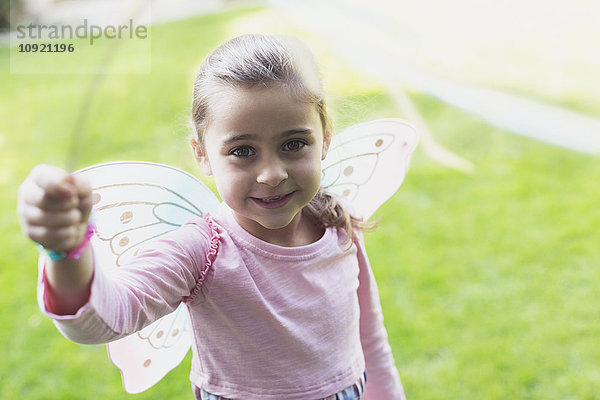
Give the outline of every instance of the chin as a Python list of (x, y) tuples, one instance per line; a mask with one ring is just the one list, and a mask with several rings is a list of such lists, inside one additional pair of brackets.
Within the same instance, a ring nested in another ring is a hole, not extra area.
[(265, 229), (276, 230), (285, 228), (292, 222), (293, 218), (266, 218), (262, 219), (260, 218), (255, 221)]

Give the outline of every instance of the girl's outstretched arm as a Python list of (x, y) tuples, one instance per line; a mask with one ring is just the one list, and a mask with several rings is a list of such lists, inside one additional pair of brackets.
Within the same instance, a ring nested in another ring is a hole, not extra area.
[[(41, 311), (53, 320), (61, 333), (71, 341), (87, 344), (106, 343), (136, 332), (177, 308), (197, 286), (211, 239), (211, 231), (204, 219), (198, 219), (153, 241), (126, 265), (122, 265), (116, 273), (108, 273), (102, 268), (97, 266), (91, 245), (85, 246), (79, 260), (70, 258), (53, 261), (48, 257), (41, 257), (39, 265), (38, 298)], [(46, 165), (41, 165), (34, 168), (19, 189), (17, 209), (23, 232), (46, 249), (58, 252), (79, 249), (88, 231), (88, 220), (92, 205), (92, 192), (88, 183), (58, 168)]]
[[(92, 192), (88, 183), (80, 178), (76, 177), (61, 169), (50, 165), (38, 165), (31, 172), (19, 189), (17, 210), (23, 232), (46, 249), (58, 252), (74, 249), (81, 244), (87, 231), (90, 212), (92, 205)], [(50, 305), (54, 313), (63, 315), (75, 313), (87, 300), (93, 273), (92, 251), (88, 245), (78, 259), (65, 259), (58, 261), (48, 260), (45, 266), (45, 279), (52, 291), (52, 300)]]

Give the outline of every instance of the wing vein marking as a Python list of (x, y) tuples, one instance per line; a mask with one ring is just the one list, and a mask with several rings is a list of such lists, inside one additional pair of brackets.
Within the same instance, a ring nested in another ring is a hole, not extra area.
[(189, 204), (189, 205), (200, 213), (201, 213), (201, 210), (197, 208), (194, 204), (178, 193), (173, 190), (166, 187), (162, 185), (141, 183), (130, 182), (132, 183), (123, 183), (115, 184), (100, 186), (93, 190), (99, 190), (113, 187), (128, 186), (141, 186), (152, 187), (164, 190), (170, 193), (179, 198), (183, 201)]

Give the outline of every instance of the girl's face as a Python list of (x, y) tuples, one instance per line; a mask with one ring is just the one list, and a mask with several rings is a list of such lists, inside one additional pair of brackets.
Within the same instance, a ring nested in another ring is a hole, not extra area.
[(205, 174), (214, 176), (216, 187), (223, 201), (231, 208), (238, 223), (251, 234), (272, 243), (295, 243), (294, 239), (314, 228), (301, 211), (315, 195), (320, 185), (321, 173), (321, 160), (325, 157), (330, 139), (324, 140), (321, 120), (314, 104), (297, 101), (288, 90), (279, 86), (244, 89), (223, 88), (209, 109), (209, 123), (204, 136), (204, 145), (196, 146), (196, 156)]

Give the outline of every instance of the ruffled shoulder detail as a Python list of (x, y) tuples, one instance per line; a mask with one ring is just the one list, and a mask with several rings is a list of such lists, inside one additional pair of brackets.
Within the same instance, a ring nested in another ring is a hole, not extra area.
[(184, 303), (188, 303), (194, 300), (198, 294), (205, 279), (212, 266), (217, 254), (220, 238), (220, 234), (216, 225), (209, 214), (205, 214), (204, 218), (208, 225), (210, 232), (209, 248), (206, 255), (204, 267), (199, 274), (200, 275), (193, 290), (191, 291), (190, 295), (183, 298)]

